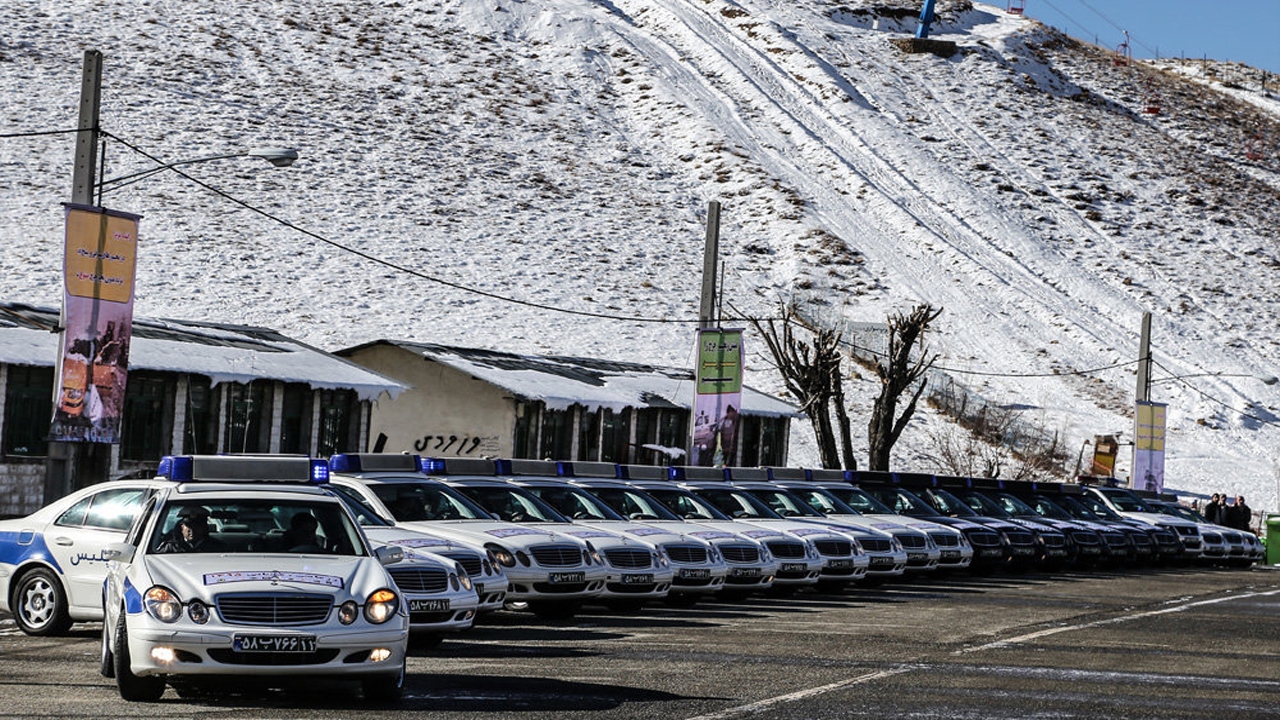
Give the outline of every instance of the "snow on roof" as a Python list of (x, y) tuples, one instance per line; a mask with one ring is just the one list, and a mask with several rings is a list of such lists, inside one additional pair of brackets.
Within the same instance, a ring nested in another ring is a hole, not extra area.
[[(694, 384), (693, 370), (660, 367), (636, 363), (564, 356), (537, 356), (434, 344), (383, 340), (337, 352), (345, 356), (363, 347), (380, 344), (393, 345), (500, 387), (521, 399), (544, 402), (549, 409), (566, 409), (574, 404), (620, 411), (626, 407), (691, 409)], [(741, 410), (744, 414), (773, 417), (799, 417), (797, 407), (744, 385)]]
[[(364, 400), (377, 399), (384, 391), (393, 397), (405, 389), (404, 385), (336, 356), (284, 336), (269, 328), (135, 317), (133, 321), (129, 368), (203, 375), (210, 377), (213, 383), (234, 382), (246, 383), (259, 379), (306, 383), (318, 389), (352, 389)], [(57, 355), (59, 310), (13, 303), (0, 303), (0, 363), (35, 366), (53, 366)]]

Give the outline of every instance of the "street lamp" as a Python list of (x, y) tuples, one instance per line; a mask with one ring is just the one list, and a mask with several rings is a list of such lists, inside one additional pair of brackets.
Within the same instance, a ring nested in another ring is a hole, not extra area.
[(99, 206), (103, 194), (142, 180), (160, 172), (183, 166), (209, 161), (240, 157), (258, 157), (266, 160), (276, 167), (287, 167), (292, 165), (299, 156), (298, 151), (292, 148), (274, 147), (260, 147), (236, 152), (190, 159), (161, 165), (127, 175), (100, 181), (96, 186)]

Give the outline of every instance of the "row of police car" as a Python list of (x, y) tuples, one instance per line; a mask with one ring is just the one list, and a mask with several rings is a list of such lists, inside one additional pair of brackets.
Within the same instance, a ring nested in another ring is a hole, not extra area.
[(77, 621), (102, 621), (100, 669), (129, 700), (158, 700), (167, 687), (209, 676), (330, 676), (359, 681), (366, 699), (393, 702), (403, 692), (408, 642), (430, 645), (471, 626), (479, 615), (505, 609), (565, 620), (591, 604), (626, 612), (657, 601), (678, 606), (761, 593), (784, 596), (805, 589), (828, 591), (950, 571), (984, 572), (1201, 562), (1248, 567), (1263, 557), (1256, 535), (1213, 525), (1170, 500), (1117, 488), (1006, 482), (922, 475), (771, 468), (698, 468), (507, 460), (435, 459), (393, 454), (342, 454), (323, 460), (294, 456), (173, 456), (162, 460), (156, 478), (116, 480), (82, 489), (24, 518), (0, 522), (0, 605), (28, 635), (57, 635)]

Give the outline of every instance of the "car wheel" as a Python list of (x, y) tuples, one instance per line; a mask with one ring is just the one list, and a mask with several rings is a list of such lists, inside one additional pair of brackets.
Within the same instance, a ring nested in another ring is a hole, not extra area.
[(407, 659), (402, 661), (398, 672), (391, 675), (383, 675), (367, 678), (362, 681), (362, 690), (364, 698), (367, 702), (378, 703), (394, 703), (399, 701), (403, 696), (406, 673)]
[(137, 676), (132, 672), (125, 617), (123, 611), (116, 631), (115, 650), (115, 674), (118, 690), (123, 699), (129, 701), (155, 702), (164, 694), (165, 684), (163, 678), (147, 676)]
[(72, 623), (67, 607), (66, 595), (59, 581), (52, 572), (44, 568), (36, 568), (23, 574), (16, 585), (10, 605), (17, 625), (26, 634), (36, 636), (59, 635), (65, 633)]
[(105, 612), (104, 617), (101, 638), (100, 673), (103, 677), (110, 678), (115, 678), (114, 657), (109, 644), (109, 627)]

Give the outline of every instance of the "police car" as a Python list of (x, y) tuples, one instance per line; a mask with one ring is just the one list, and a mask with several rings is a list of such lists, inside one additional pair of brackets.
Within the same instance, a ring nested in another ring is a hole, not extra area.
[(530, 609), (541, 617), (563, 619), (573, 616), (583, 601), (601, 595), (606, 579), (606, 568), (585, 541), (552, 530), (499, 520), (464, 495), (424, 473), (430, 466), (427, 459), (407, 454), (335, 454), (329, 459), (331, 484), (338, 492), (349, 491), (381, 516), (395, 520), (397, 526), (442, 536), (485, 549), (498, 561), (509, 583), (504, 604), (509, 609)]
[(55, 501), (25, 518), (0, 521), (0, 608), (13, 614), (16, 625), (25, 633), (38, 636), (64, 634), (75, 621), (96, 621), (102, 618), (101, 587), (108, 566), (102, 550), (106, 545), (121, 541), (148, 498), (167, 483), (151, 480), (116, 480), (87, 487)]
[(171, 680), (225, 675), (346, 679), (361, 681), (366, 700), (398, 700), (403, 690), (410, 622), (405, 601), (386, 567), (404, 560), (402, 549), (373, 546), (341, 502), (324, 488), (329, 470), (323, 461), (291, 456), (176, 456), (162, 459), (158, 474), (170, 482), (155, 491), (122, 541), (99, 550), (109, 563), (105, 581), (100, 588), (103, 617), (101, 674), (115, 678), (121, 696), (128, 700), (157, 701)]

